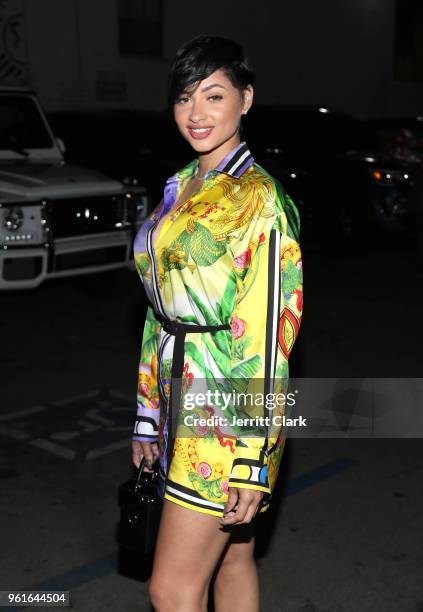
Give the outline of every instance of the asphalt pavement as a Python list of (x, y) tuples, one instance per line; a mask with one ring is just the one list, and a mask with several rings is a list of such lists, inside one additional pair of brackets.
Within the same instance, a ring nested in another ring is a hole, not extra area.
[[(130, 459), (130, 433), (134, 418), (137, 368), (146, 305), (141, 285), (134, 270), (47, 282), (35, 291), (4, 293), (0, 296), (1, 368), (0, 442), (1, 520), (0, 590), (70, 590), (71, 608), (82, 611), (150, 611), (147, 593), (148, 564), (117, 549), (117, 486), (132, 474)], [(288, 439), (274, 506), (258, 523), (257, 555), (263, 612), (361, 612), (423, 612), (423, 474), (422, 439), (417, 437), (366, 438), (343, 436)], [(291, 356), (292, 376), (341, 379), (375, 377), (421, 379), (423, 281), (416, 278), (414, 248), (406, 241), (390, 237), (377, 246), (360, 244), (344, 253), (330, 243), (304, 251), (304, 311), (299, 338)]]

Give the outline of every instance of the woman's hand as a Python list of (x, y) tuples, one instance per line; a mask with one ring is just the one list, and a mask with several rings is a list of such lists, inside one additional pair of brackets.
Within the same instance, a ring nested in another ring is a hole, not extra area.
[(244, 488), (229, 487), (228, 501), (225, 506), (224, 516), (220, 520), (221, 525), (226, 526), (226, 525), (243, 524), (250, 523), (256, 514), (257, 513), (259, 504), (264, 495), (262, 491)]
[(157, 443), (153, 443), (136, 441), (132, 441), (132, 460), (135, 467), (139, 468), (142, 458), (145, 457), (146, 459), (144, 470), (148, 472), (153, 472), (152, 466), (153, 464), (159, 456), (159, 451)]

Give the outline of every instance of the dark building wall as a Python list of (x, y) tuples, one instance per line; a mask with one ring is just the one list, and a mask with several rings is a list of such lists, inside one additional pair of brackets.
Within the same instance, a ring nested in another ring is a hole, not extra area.
[(186, 40), (202, 33), (234, 37), (243, 44), (257, 74), (256, 101), (265, 102), (315, 103), (337, 107), (363, 116), (422, 113), (423, 83), (394, 81), (395, 0), (329, 0), (263, 1), (215, 0), (207, 6), (192, 0), (163, 1), (163, 52), (161, 57), (124, 56), (119, 54), (118, 0), (63, 0), (59, 3), (55, 0), (22, 0), (24, 6), (30, 82), (39, 92), (42, 100), (48, 108), (119, 105), (146, 108), (163, 108), (166, 97), (166, 81), (168, 64), (178, 46)]

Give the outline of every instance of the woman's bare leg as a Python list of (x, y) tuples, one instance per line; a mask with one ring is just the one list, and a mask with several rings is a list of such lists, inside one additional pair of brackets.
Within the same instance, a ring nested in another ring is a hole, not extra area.
[(215, 575), (214, 584), (214, 600), (216, 612), (259, 612), (259, 584), (256, 565), (254, 557), (254, 528), (253, 524), (233, 526), (233, 532), (223, 554)]
[(209, 583), (231, 534), (231, 528), (221, 528), (218, 517), (189, 509), (165, 499), (159, 529), (151, 578), (149, 584), (149, 593), (152, 604), (156, 612), (206, 612)]

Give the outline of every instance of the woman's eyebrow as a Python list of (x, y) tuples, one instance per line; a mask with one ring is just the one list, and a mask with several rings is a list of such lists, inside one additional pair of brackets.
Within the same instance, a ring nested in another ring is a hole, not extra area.
[(218, 83), (213, 83), (201, 89), (202, 92), (206, 91), (214, 87), (219, 87), (225, 89), (227, 88)]
[[(227, 88), (221, 84), (217, 83), (213, 83), (201, 89), (201, 92), (205, 92), (214, 87), (218, 87), (222, 88), (226, 90)], [(190, 95), (190, 92), (185, 89), (182, 93), (181, 95)]]

